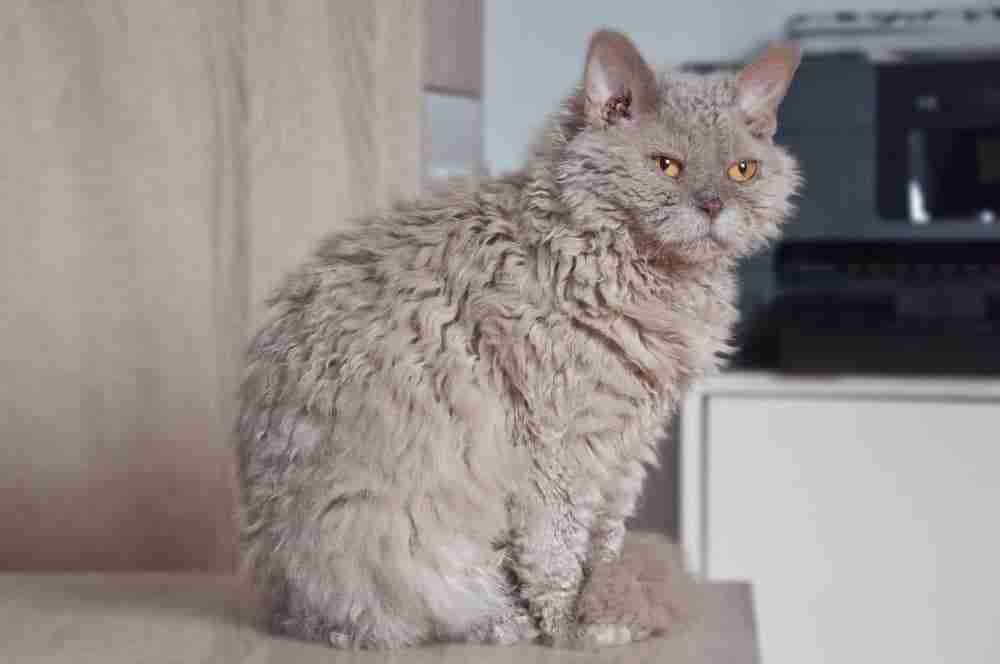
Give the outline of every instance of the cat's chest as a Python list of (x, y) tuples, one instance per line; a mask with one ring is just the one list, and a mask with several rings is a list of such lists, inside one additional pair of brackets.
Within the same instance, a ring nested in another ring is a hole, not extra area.
[[(614, 244), (587, 255), (540, 251), (538, 264), (524, 264), (541, 278), (509, 280), (510, 289), (495, 295), (503, 304), (492, 307), (479, 329), (490, 352), (482, 357), (490, 363), (493, 381), (500, 394), (518, 414), (516, 418), (548, 436), (588, 427), (615, 436), (661, 424), (692, 379), (714, 369), (735, 315), (726, 279), (667, 279), (643, 270), (645, 264), (628, 258)], [(538, 290), (525, 299), (525, 283), (533, 283)]]
[(663, 419), (690, 380), (712, 368), (719, 344), (711, 341), (724, 339), (722, 332), (709, 332), (706, 327), (721, 327), (717, 299), (710, 293), (680, 303), (653, 299), (619, 307), (606, 307), (599, 312), (551, 312), (537, 317), (521, 329), (510, 329), (503, 361), (506, 394), (516, 394), (524, 413), (545, 436), (573, 431), (582, 436), (595, 434), (620, 436), (662, 425)]

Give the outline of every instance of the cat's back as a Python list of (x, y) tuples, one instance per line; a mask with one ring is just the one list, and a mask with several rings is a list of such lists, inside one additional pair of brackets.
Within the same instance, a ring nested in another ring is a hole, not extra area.
[(354, 373), (380, 370), (386, 361), (434, 364), (440, 354), (461, 347), (441, 336), (465, 331), (468, 311), (460, 311), (471, 287), (481, 290), (490, 277), (490, 249), (499, 237), (509, 244), (517, 244), (516, 200), (518, 180), (508, 178), (454, 183), (450, 188), (373, 216), (354, 220), (348, 228), (327, 235), (307, 261), (286, 277), (268, 301), (266, 318), (250, 348), (250, 376), (255, 366), (282, 366), (281, 375), (269, 377), (299, 388), (301, 399), (316, 398), (315, 388), (333, 377), (343, 380)]
[[(492, 179), (451, 189), (355, 222), (349, 229), (327, 235), (312, 256), (283, 282), (269, 302), (267, 319), (251, 344), (241, 392), (240, 447), (245, 465), (269, 456), (268, 441), (274, 441), (274, 454), (304, 458), (347, 450), (362, 466), (382, 469), (388, 475), (419, 474), (422, 467), (463, 463), (460, 438), (475, 430), (489, 449), (491, 439), (507, 435), (504, 410), (493, 392), (477, 354), (484, 312), (496, 305), (491, 294), (504, 288), (494, 268), (515, 265), (520, 244), (516, 219), (517, 179)], [(407, 452), (414, 429), (427, 431), (433, 446), (423, 457)]]

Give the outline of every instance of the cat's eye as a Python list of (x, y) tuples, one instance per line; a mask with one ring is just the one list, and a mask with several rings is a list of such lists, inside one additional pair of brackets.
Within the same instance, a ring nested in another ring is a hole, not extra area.
[(756, 160), (741, 160), (734, 163), (728, 168), (727, 173), (729, 178), (737, 182), (746, 182), (754, 178), (759, 169), (759, 162)]
[(683, 166), (680, 161), (663, 155), (658, 155), (653, 157), (662, 172), (672, 178), (677, 178), (681, 173), (683, 169)]

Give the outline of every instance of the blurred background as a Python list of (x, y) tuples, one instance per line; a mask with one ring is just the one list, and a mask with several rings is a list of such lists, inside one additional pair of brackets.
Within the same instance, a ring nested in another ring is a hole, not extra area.
[(516, 170), (534, 133), (580, 76), (588, 36), (601, 26), (629, 33), (651, 63), (707, 70), (737, 67), (773, 39), (795, 39), (804, 49), (803, 65), (782, 109), (777, 140), (800, 157), (807, 183), (784, 242), (741, 266), (741, 321), (729, 370), (692, 394), (650, 483), (636, 524), (681, 536), (696, 569), (707, 577), (749, 577), (758, 595), (764, 653), (780, 661), (839, 661), (853, 652), (852, 630), (893, 656), (919, 661), (989, 661), (1000, 653), (988, 590), (1000, 582), (995, 514), (1000, 496), (1000, 163), (1000, 7), (952, 0), (819, 0), (648, 2), (450, 0), (142, 2), (13, 0), (0, 6), (1, 143), (0, 252), (0, 570), (231, 570), (235, 561), (233, 477), (228, 441), (242, 348), (277, 277), (302, 259), (319, 236), (350, 218), (454, 176)]

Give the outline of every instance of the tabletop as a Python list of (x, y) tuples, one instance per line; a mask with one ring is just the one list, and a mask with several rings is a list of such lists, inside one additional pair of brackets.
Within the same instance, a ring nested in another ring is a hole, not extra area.
[(380, 664), (384, 662), (490, 664), (515, 661), (523, 664), (668, 662), (672, 664), (705, 663), (750, 664), (758, 662), (751, 587), (742, 583), (707, 583), (700, 619), (680, 635), (595, 651), (566, 651), (528, 644), (514, 646), (434, 645), (389, 652), (339, 651), (321, 644), (302, 642), (268, 633), (264, 626), (265, 605), (237, 577), (202, 574), (99, 574), (78, 575), (0, 574), (0, 660), (7, 662), (61, 662), (114, 664), (118, 662), (203, 662), (217, 664), (282, 662)]

